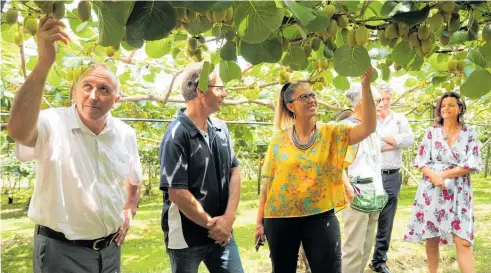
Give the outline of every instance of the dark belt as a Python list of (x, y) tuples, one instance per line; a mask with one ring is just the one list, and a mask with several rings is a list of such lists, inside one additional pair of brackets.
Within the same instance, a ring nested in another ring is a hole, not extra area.
[(63, 233), (55, 231), (45, 226), (38, 225), (38, 234), (45, 236), (49, 238), (68, 243), (83, 247), (89, 248), (95, 250), (100, 250), (110, 245), (113, 241), (117, 233), (112, 234), (102, 238), (91, 240), (71, 240), (67, 239)]
[(393, 169), (383, 170), (381, 171), (383, 175), (389, 175), (394, 173), (399, 172), (400, 169), (399, 168), (397, 169)]

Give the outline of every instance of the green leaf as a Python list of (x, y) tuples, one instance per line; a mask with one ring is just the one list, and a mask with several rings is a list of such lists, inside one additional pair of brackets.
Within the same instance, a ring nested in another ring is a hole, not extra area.
[(395, 8), (398, 4), (398, 1), (386, 1), (383, 5), (381, 9), (380, 14), (382, 16), (389, 16), (391, 13)]
[(415, 55), (415, 56), (408, 66), (408, 70), (413, 71), (420, 71), (424, 63), (424, 59), (417, 55)]
[(222, 60), (224, 60), (229, 61), (227, 60), (233, 61), (237, 61), (236, 44), (234, 41), (227, 41), (225, 44), (219, 51), (220, 56)]
[(333, 79), (333, 85), (338, 89), (344, 91), (349, 89), (350, 88), (350, 84), (347, 78), (343, 76), (338, 76)]
[(464, 43), (468, 40), (468, 36), (467, 31), (457, 31), (452, 34), (450, 38), (449, 45), (463, 44)]
[(137, 40), (142, 39), (149, 41), (159, 40), (169, 35), (170, 31), (174, 29), (176, 25), (177, 15), (175, 10), (167, 1), (137, 1), (132, 12), (128, 19), (126, 35), (128, 39)]
[(109, 1), (93, 1), (92, 3), (98, 18), (99, 23), (98, 27), (99, 39), (99, 44), (104, 47), (111, 46), (115, 46), (119, 45), (125, 33), (127, 20), (133, 9), (135, 3), (132, 1), (121, 1), (117, 2)]
[(14, 43), (14, 35), (18, 28), (14, 26), (16, 25), (15, 24), (9, 25), (11, 24), (2, 23), (1, 26), (1, 36), (3, 41), (11, 43)]
[(392, 58), (394, 62), (400, 65), (404, 66), (408, 65), (410, 61), (414, 58), (416, 52), (412, 49), (407, 41), (400, 41), (395, 47), (392, 52)]
[(298, 39), (302, 38), (299, 28), (297, 24), (292, 24), (294, 25), (290, 25), (283, 29), (282, 34), (283, 32), (283, 37), (290, 40)]
[(218, 11), (218, 12), (227, 10), (227, 9), (231, 7), (233, 3), (233, 1), (217, 1), (211, 8), (210, 10), (214, 11)]
[(155, 78), (155, 73), (153, 72), (151, 72), (143, 76), (143, 79), (148, 82), (154, 82)]
[(131, 79), (131, 74), (129, 70), (126, 70), (126, 71), (118, 76), (118, 78), (121, 84), (126, 84), (127, 81)]
[(437, 54), (437, 61), (440, 62), (448, 62), (450, 56), (446, 54)]
[(217, 1), (172, 1), (171, 3), (173, 7), (180, 7), (187, 8), (193, 11), (200, 13), (202, 13), (210, 10), (217, 5)]
[(231, 61), (227, 61), (223, 60), (225, 61), (220, 62), (219, 69), (219, 73), (220, 77), (224, 83), (230, 82), (231, 81), (235, 79), (239, 79), (241, 74), (241, 70), (239, 66), (235, 62)]
[(178, 32), (173, 35), (174, 39), (174, 41), (186, 41), (188, 39), (188, 35), (186, 33)]
[(491, 90), (491, 85), (489, 84), (491, 81), (491, 73), (484, 69), (476, 69), (470, 75), (465, 82), (461, 85), (460, 90), (463, 95), (472, 99), (477, 99), (483, 96)]
[(384, 63), (380, 63), (378, 67), (381, 71), (382, 76), (382, 80), (387, 81), (389, 80), (390, 76), (390, 68)]
[(412, 27), (426, 20), (429, 14), (430, 7), (427, 4), (424, 8), (418, 11), (403, 12), (395, 14), (395, 15), (391, 17), (393, 18), (395, 22), (402, 22), (406, 23), (409, 27)]
[(427, 61), (435, 71), (440, 72), (444, 72), (448, 70), (448, 66), (447, 62), (443, 62), (439, 61), (438, 56), (439, 54), (434, 54), (429, 58), (428, 57)]
[(313, 12), (313, 9), (304, 6), (292, 1), (285, 1), (285, 4), (294, 16), (301, 24), (305, 26), (312, 22), (316, 17)]
[(124, 41), (128, 44), (127, 45), (134, 49), (138, 49), (142, 47), (145, 43), (146, 42), (142, 39), (136, 40), (135, 40), (128, 39)]
[(47, 77), (46, 82), (53, 87), (57, 87), (61, 85), (62, 80), (59, 70), (60, 72), (59, 66), (55, 64), (55, 65), (52, 66), (49, 72)]
[(333, 81), (334, 76), (333, 75), (331, 71), (332, 70), (326, 69), (323, 74), (324, 80), (324, 82), (326, 85)]
[(484, 68), (487, 66), (487, 62), (483, 55), (481, 53), (479, 49), (475, 48), (469, 48), (468, 51), (468, 57), (472, 62), (481, 67)]
[(198, 35), (205, 32), (209, 30), (213, 27), (213, 23), (212, 22), (208, 20), (206, 16), (198, 16), (196, 20), (193, 21), (188, 24), (188, 32), (192, 35)]
[(97, 34), (88, 26), (90, 26), (89, 22), (81, 22), (75, 14), (77, 14), (77, 9), (75, 8), (72, 13), (71, 11), (67, 11), (67, 17), (70, 27), (70, 28), (74, 33), (76, 35), (82, 38), (91, 38)]
[(337, 73), (342, 76), (346, 76), (357, 77), (363, 74), (367, 70), (370, 65), (370, 59), (366, 48), (359, 46), (351, 47), (347, 45), (337, 48), (334, 54), (334, 68)]
[(314, 13), (316, 15), (315, 19), (310, 22), (309, 24), (305, 25), (305, 28), (313, 32), (318, 32), (325, 31), (328, 26), (330, 22), (330, 18), (324, 13), (320, 11), (315, 10)]
[(340, 30), (342, 31), (338, 31), (335, 42), (337, 47), (342, 47), (340, 46), (348, 45), (348, 37), (347, 39), (348, 34), (348, 30)]
[(297, 70), (298, 71), (307, 69), (309, 64), (308, 59), (304, 59), (301, 63), (292, 63), (289, 65), (293, 70)]
[(209, 61), (205, 61), (203, 64), (202, 69), (200, 75), (199, 81), (198, 88), (203, 91), (208, 90), (208, 81), (209, 75), (211, 71), (210, 70), (211, 65)]
[(419, 81), (413, 78), (408, 78), (405, 83), (404, 86), (408, 87), (410, 87), (408, 88), (413, 87), (419, 84)]
[(145, 53), (151, 58), (160, 58), (169, 53), (171, 48), (172, 40), (168, 38), (167, 38), (159, 40), (147, 42), (145, 46)]
[(433, 77), (431, 81), (433, 85), (438, 85), (443, 82), (446, 82), (447, 81), (449, 77), (447, 76), (437, 76)]
[(214, 66), (215, 65), (219, 64), (222, 60), (221, 56), (220, 56), (219, 52), (211, 52), (210, 55), (211, 62)]
[(239, 34), (243, 40), (249, 43), (257, 43), (266, 40), (272, 32), (277, 31), (282, 22), (285, 10), (277, 8), (274, 2), (266, 1), (252, 1), (250, 2), (240, 2), (235, 12), (234, 21)]
[(491, 43), (487, 43), (478, 49), (484, 58), (488, 63), (491, 63)]
[(370, 2), (366, 11), (365, 12), (364, 17), (369, 19), (372, 18), (381, 17), (381, 11), (383, 4), (384, 3), (380, 2), (376, 1), (378, 2)]
[(342, 8), (346, 11), (355, 10), (359, 10), (359, 8), (361, 1), (357, 1), (355, 0), (353, 1), (335, 1), (338, 3), (332, 3), (336, 6), (340, 4), (340, 3), (342, 4)]
[(372, 83), (376, 82), (377, 78), (378, 80), (379, 74), (377, 69), (373, 69), (373, 73), (370, 79), (371, 84)]
[(252, 44), (245, 42), (241, 42), (241, 49), (242, 57), (248, 62), (253, 65), (259, 64), (264, 62), (265, 63), (274, 63), (279, 62), (282, 56), (282, 44), (278, 39), (274, 38), (275, 39), (266, 40), (260, 43)]
[(32, 56), (28, 58), (30, 59), (29, 60), (26, 64), (26, 66), (27, 70), (28, 70), (32, 71), (34, 68), (38, 60), (38, 57), (36, 56)]
[(301, 64), (306, 58), (305, 52), (299, 44), (292, 44), (286, 54), (283, 58), (282, 63), (283, 65), (288, 66), (296, 64)]

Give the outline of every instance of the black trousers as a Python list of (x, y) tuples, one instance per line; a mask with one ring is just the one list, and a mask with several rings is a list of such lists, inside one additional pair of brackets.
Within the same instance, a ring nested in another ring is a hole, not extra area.
[(400, 171), (387, 175), (383, 173), (382, 177), (384, 188), (388, 194), (388, 202), (379, 215), (377, 231), (373, 257), (372, 258), (372, 266), (377, 267), (386, 263), (388, 259), (387, 254), (390, 244), (392, 229), (397, 208), (398, 198), (400, 191), (402, 180), (402, 175)]
[(302, 243), (312, 273), (341, 273), (341, 242), (339, 222), (334, 214), (333, 210), (319, 214), (305, 217), (283, 218), (265, 218), (264, 221), (265, 232), (270, 250), (270, 255), (274, 273), (295, 273), (297, 265), (300, 243)]

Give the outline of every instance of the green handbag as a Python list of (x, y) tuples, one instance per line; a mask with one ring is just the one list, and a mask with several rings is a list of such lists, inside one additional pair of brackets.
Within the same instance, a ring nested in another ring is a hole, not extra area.
[(375, 212), (379, 212), (383, 210), (388, 201), (388, 197), (387, 193), (377, 195), (375, 189), (374, 183), (372, 178), (359, 179), (355, 178), (350, 182), (353, 187), (354, 191), (354, 198), (350, 205), (353, 209), (361, 211), (366, 213)]

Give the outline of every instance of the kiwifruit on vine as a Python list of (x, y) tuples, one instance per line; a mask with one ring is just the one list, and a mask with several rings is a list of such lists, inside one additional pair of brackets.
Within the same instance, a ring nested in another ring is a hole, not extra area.
[(91, 13), (91, 5), (89, 1), (85, 0), (79, 2), (77, 10), (77, 15), (79, 19), (83, 22), (87, 21), (90, 19)]
[(64, 18), (65, 16), (65, 3), (61, 1), (54, 1), (53, 6), (53, 12), (52, 14), (55, 19), (60, 20)]
[(24, 26), (28, 32), (32, 35), (35, 35), (37, 32), (39, 27), (38, 22), (35, 18), (31, 17), (27, 17), (25, 20)]
[(6, 19), (6, 23), (9, 24), (13, 24), (17, 22), (18, 16), (18, 11), (16, 10), (10, 9), (12, 10), (7, 11), (6, 16), (5, 14)]
[[(126, 50), (144, 51), (159, 44), (153, 41), (173, 41), (161, 49), (176, 61), (195, 62), (209, 61), (216, 65), (222, 62), (233, 62), (238, 65), (241, 58), (253, 65), (268, 63), (278, 64), (282, 72), (276, 71), (275, 77), (283, 83), (296, 71), (308, 72), (315, 79), (316, 87), (332, 83), (318, 80), (326, 70), (332, 70), (334, 77), (359, 77), (369, 64), (377, 63), (378, 80), (388, 81), (396, 73), (423, 71), (430, 77), (452, 76), (460, 80), (451, 80), (457, 86), (470, 78), (471, 73), (477, 73), (481, 70), (487, 71), (491, 62), (491, 17), (487, 11), (491, 8), (491, 2), (483, 1), (403, 1), (391, 6), (390, 1), (355, 2), (343, 1), (295, 1), (291, 3), (260, 1), (215, 2), (203, 1), (136, 2), (131, 6), (128, 1), (102, 2), (87, 0), (77, 2), (69, 1), (10, 1), (4, 11), (1, 27), (11, 27), (11, 42), (21, 46), (39, 32), (39, 20), (47, 15), (67, 23), (72, 29), (73, 34), (94, 42), (95, 46), (81, 51), (85, 55), (93, 56), (102, 52), (113, 61), (118, 61), (119, 44)], [(122, 11), (127, 6), (126, 19), (136, 14), (144, 14), (151, 2), (159, 5), (160, 11), (156, 9), (150, 15), (155, 17), (148, 20), (137, 20), (138, 26), (134, 27), (129, 19), (119, 27), (121, 33), (107, 32), (122, 13), (111, 14), (106, 5)], [(249, 97), (257, 97), (252, 84)], [(158, 38), (152, 37), (152, 32), (163, 32)], [(151, 23), (157, 17), (161, 18), (162, 24)], [(88, 33), (94, 33), (92, 37), (81, 37)]]
[(22, 28), (19, 28), (14, 34), (14, 43), (19, 46), (22, 46), (24, 42), (24, 33)]

